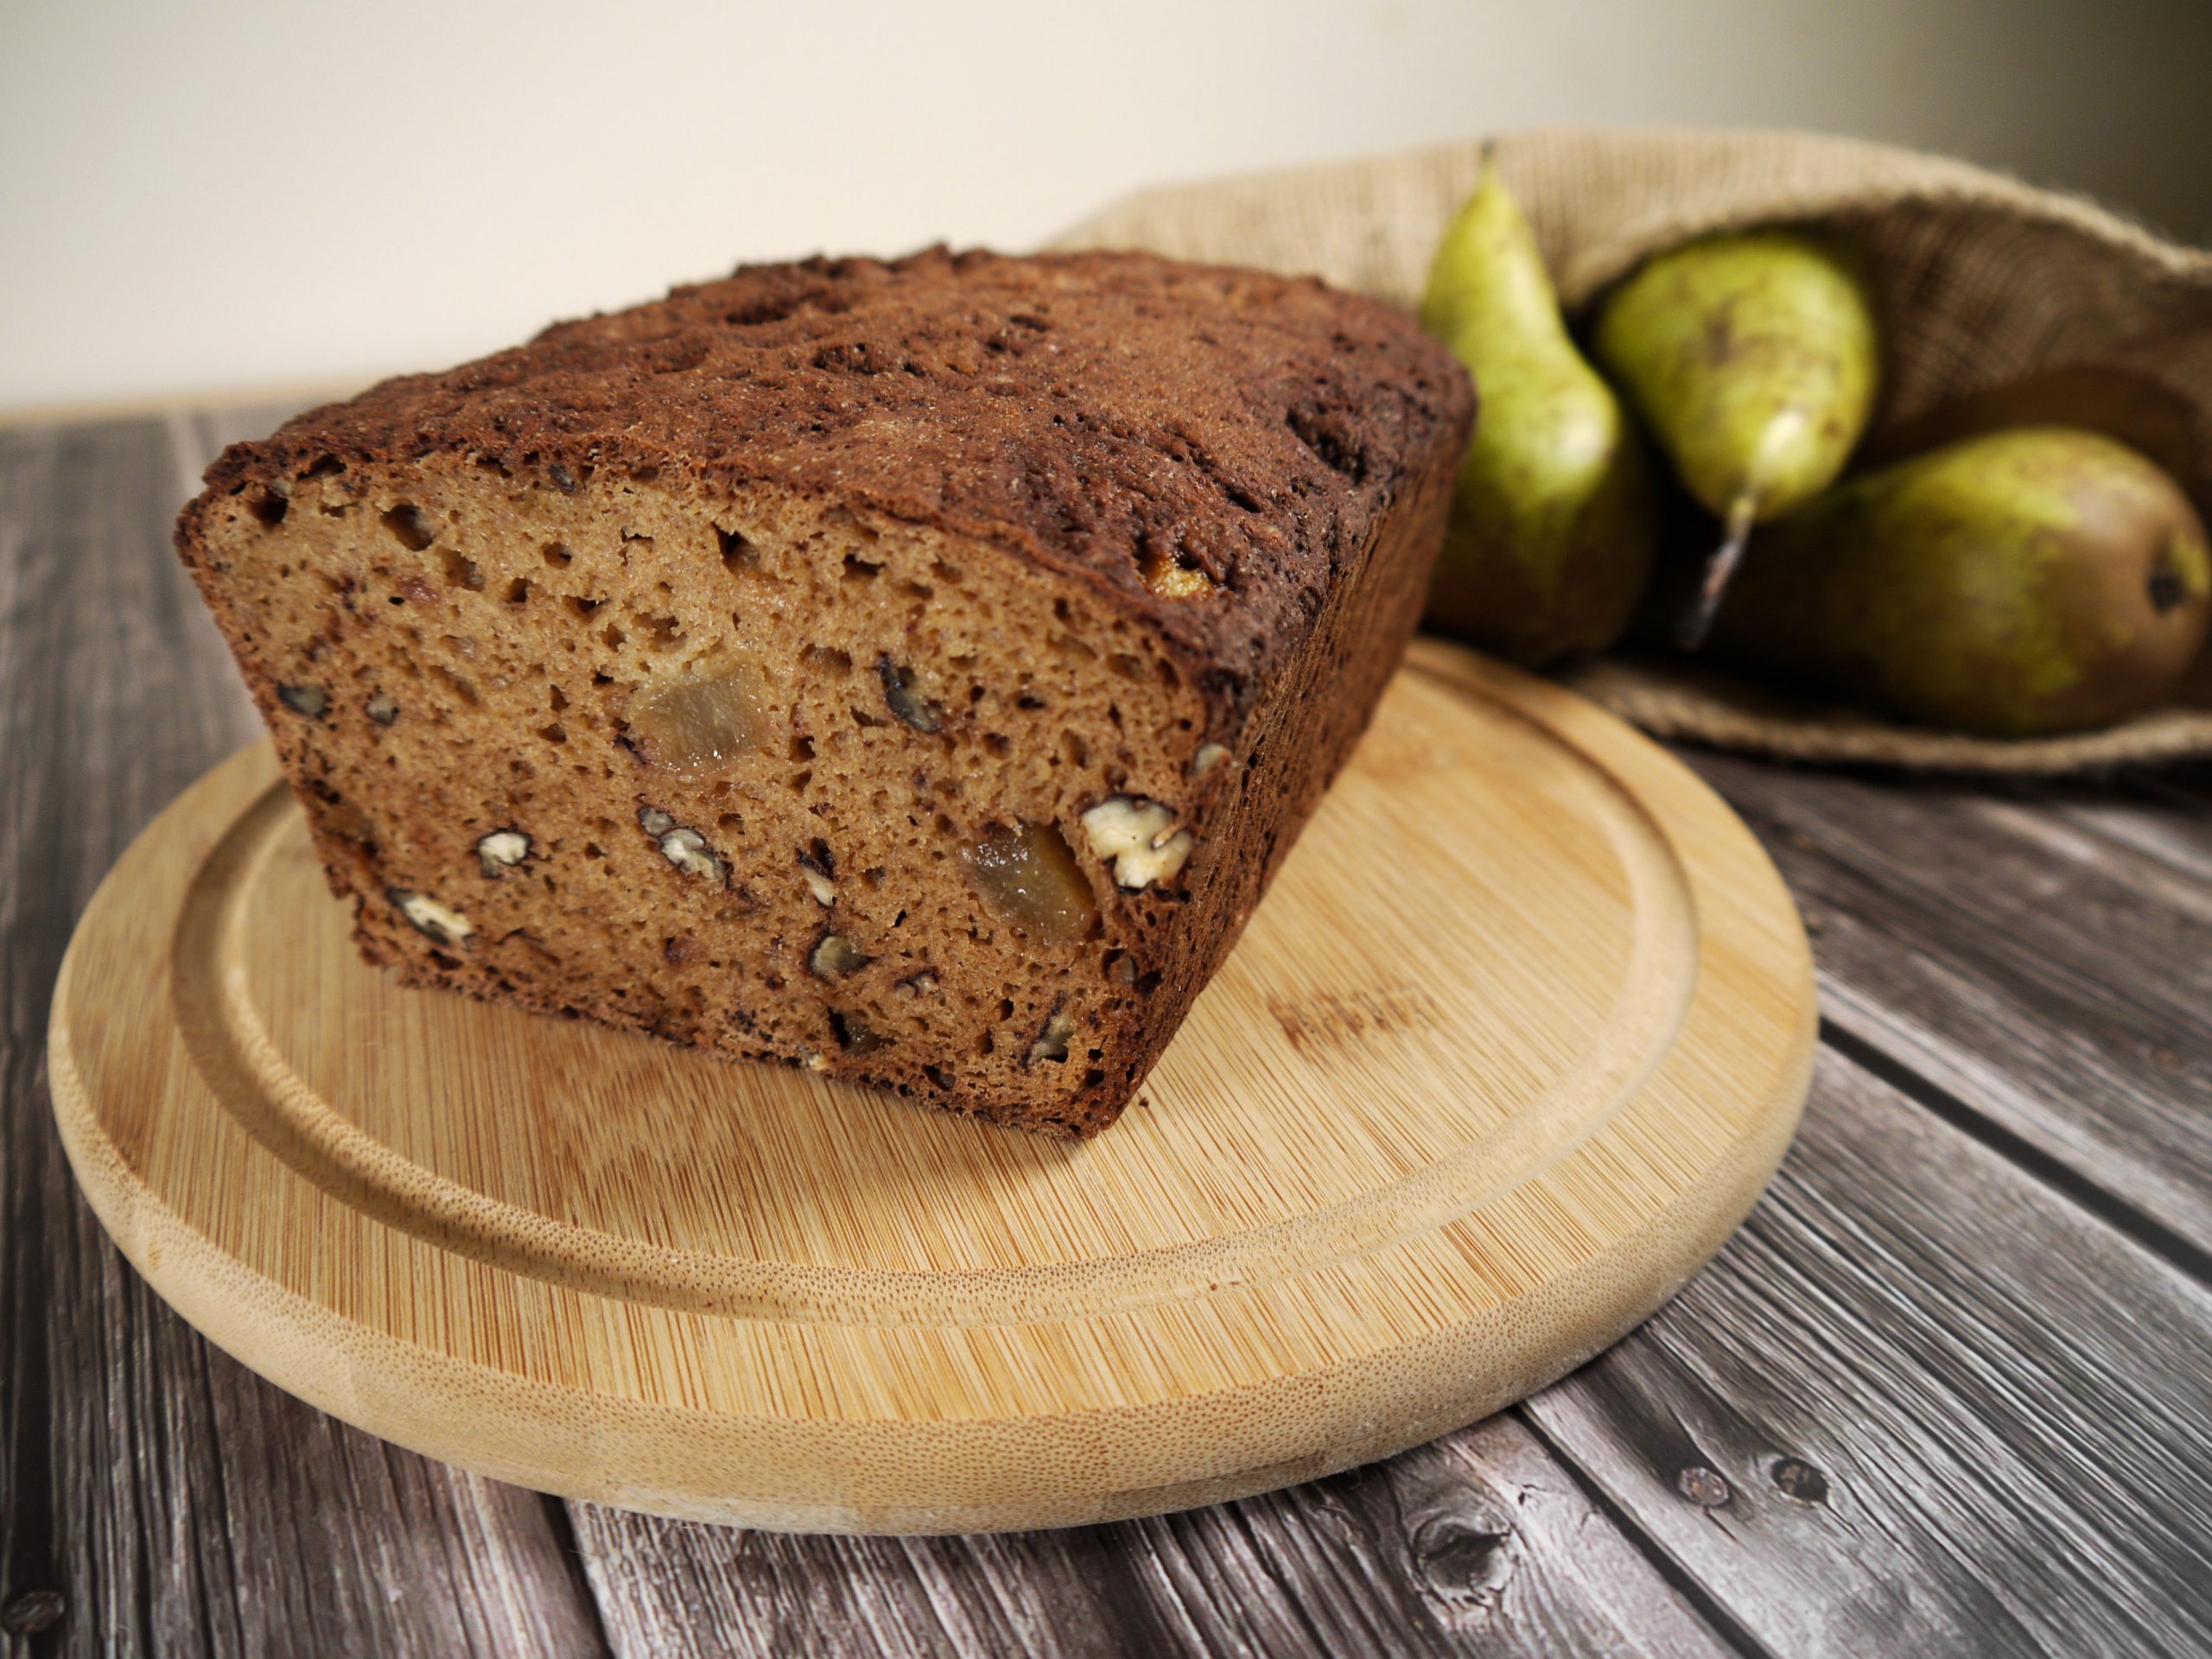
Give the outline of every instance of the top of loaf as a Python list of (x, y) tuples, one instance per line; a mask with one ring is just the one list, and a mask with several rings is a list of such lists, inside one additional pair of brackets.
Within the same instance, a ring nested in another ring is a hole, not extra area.
[(400, 377), (293, 419), (266, 441), (231, 446), (207, 472), (211, 496), (283, 481), (331, 463), (407, 466), (438, 454), (476, 456), (570, 489), (601, 468), (713, 493), (757, 482), (837, 498), (895, 518), (995, 542), (1117, 594), (1154, 619), (1215, 691), (1239, 702), (1305, 635), (1336, 572), (1374, 533), (1397, 490), (1446, 443), (1464, 446), (1473, 404), (1465, 372), (1404, 315), (1306, 280), (1128, 253), (1090, 252), (1021, 257), (934, 248), (893, 261), (848, 257), (754, 266), (626, 310), (553, 325), (526, 344), (439, 373)]

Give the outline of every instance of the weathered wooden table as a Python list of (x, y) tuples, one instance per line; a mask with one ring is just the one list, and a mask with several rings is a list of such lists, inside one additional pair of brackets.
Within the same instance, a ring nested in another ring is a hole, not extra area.
[(257, 729), (226, 654), (168, 551), (168, 520), (221, 441), (267, 430), (282, 410), (241, 410), (0, 430), (0, 1071), (5, 1092), (0, 1274), (0, 1622), (16, 1654), (2083, 1654), (2212, 1651), (2212, 768), (2068, 787), (1896, 781), (1688, 756), (1762, 836), (1802, 903), (1821, 965), (1826, 1038), (1802, 1136), (1751, 1224), (1676, 1302), (1611, 1353), (1501, 1417), (1374, 1467), (1225, 1508), (1088, 1530), (963, 1539), (838, 1540), (722, 1531), (570, 1503), (476, 1478), (376, 1441), (281, 1395), (200, 1339), (137, 1281), (74, 1193), (50, 1117), (41, 1064), (49, 991), (73, 921), (117, 853), (170, 797)]

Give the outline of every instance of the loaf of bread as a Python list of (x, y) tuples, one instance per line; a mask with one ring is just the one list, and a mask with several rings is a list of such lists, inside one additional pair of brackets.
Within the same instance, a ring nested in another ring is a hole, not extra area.
[(251, 684), (365, 954), (409, 981), (868, 1083), (996, 1122), (1087, 1136), (1118, 1116), (1225, 952), (1368, 718), (1414, 622), (1473, 410), (1465, 374), (1404, 316), (1310, 282), (1109, 253), (1022, 258), (935, 250), (893, 262), (849, 259), (756, 267), (624, 312), (556, 325), (527, 345), (441, 374), (397, 378), (224, 453), (180, 519), (176, 540)]

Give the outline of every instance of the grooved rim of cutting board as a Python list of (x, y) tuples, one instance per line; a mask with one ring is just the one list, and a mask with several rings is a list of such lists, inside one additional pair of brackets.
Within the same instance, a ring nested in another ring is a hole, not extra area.
[(929, 1531), (1066, 1523), (1217, 1501), (1397, 1451), (1505, 1404), (1616, 1338), (1694, 1273), (1747, 1211), (1788, 1144), (1810, 1074), (1815, 1001), (1803, 931), (1774, 871), (1739, 821), (1673, 759), (1569, 693), (1456, 649), (1422, 642), (1241, 942), (1121, 1124), (1082, 1147), (988, 1128), (817, 1079), (396, 986), (356, 958), (265, 744), (231, 760), (185, 794), (127, 852), (86, 911), (57, 985), (49, 1051), (57, 1115), (79, 1183), (133, 1264), (208, 1337), (286, 1389), (400, 1444), (547, 1491), (700, 1518), (806, 1529)]

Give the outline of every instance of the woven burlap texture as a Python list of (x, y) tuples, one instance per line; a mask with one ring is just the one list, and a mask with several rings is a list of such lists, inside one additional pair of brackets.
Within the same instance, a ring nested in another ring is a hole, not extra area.
[[(1982, 400), (2003, 393), (2005, 418), (2069, 418), (2103, 428), (2145, 449), (2182, 478), (2202, 512), (2212, 507), (2212, 254), (2172, 245), (2094, 205), (1956, 162), (1844, 138), (1778, 132), (1590, 130), (1508, 133), (1491, 141), (1503, 179), (1525, 207), (1570, 314), (1653, 251), (1710, 231), (1785, 221), (1835, 226), (1864, 251), (1887, 332), (1886, 384), (1865, 453), (1879, 458), (1960, 429)], [(1149, 190), (1116, 202), (1055, 239), (1056, 247), (1147, 248), (1179, 257), (1306, 273), (1408, 308), (1415, 304), (1441, 227), (1474, 187), (1485, 140), (1394, 156)], [(2099, 734), (2005, 741), (1935, 733), (1752, 684), (1704, 664), (1624, 653), (1567, 672), (1567, 683), (1656, 734), (1795, 759), (1950, 770), (2052, 772), (2212, 754), (2212, 666), (2202, 662), (2183, 701)]]

